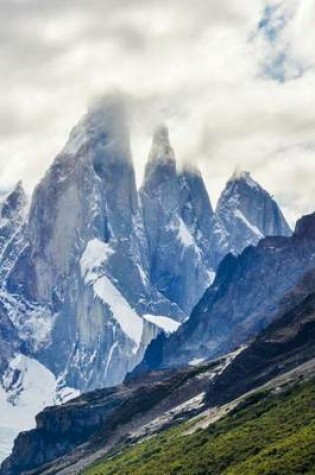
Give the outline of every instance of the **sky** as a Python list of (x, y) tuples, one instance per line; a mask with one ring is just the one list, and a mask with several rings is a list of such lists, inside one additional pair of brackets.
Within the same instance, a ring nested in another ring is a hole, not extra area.
[(291, 225), (302, 214), (314, 211), (315, 195), (315, 14), (315, 0), (264, 1), (260, 0), (221, 0), (217, 2), (208, 0), (0, 0), (0, 187), (6, 189), (21, 178), (30, 193), (66, 141), (70, 131), (96, 97), (119, 91), (126, 95), (130, 104), (132, 151), (139, 185), (150, 146), (152, 131), (157, 123), (165, 122), (169, 127), (171, 141), (179, 163), (192, 162), (200, 167), (214, 205), (226, 181), (236, 168), (246, 169), (277, 199)]

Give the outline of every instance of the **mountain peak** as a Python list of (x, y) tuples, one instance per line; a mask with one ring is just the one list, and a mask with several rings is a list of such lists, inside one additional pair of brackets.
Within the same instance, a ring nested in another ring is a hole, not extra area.
[(169, 131), (168, 127), (164, 124), (160, 124), (154, 129), (153, 136), (153, 143), (162, 145), (163, 144), (167, 145), (165, 146), (170, 146), (169, 137)]
[(238, 254), (248, 245), (253, 244), (257, 244), (263, 237), (276, 235), (291, 236), (291, 231), (277, 203), (264, 188), (253, 179), (249, 172), (243, 171), (236, 169), (226, 186), (218, 201), (217, 210), (218, 216), (224, 224), (229, 234), (233, 252)]
[(190, 175), (198, 177), (202, 177), (201, 172), (197, 165), (193, 162), (185, 161), (182, 166), (181, 171), (183, 175)]
[(231, 177), (228, 181), (228, 184), (238, 182), (243, 182), (247, 184), (248, 186), (253, 187), (261, 188), (261, 187), (258, 182), (255, 181), (252, 177), (250, 172), (249, 171), (241, 170), (238, 166), (234, 171)]
[(240, 166), (236, 166), (234, 170), (230, 180), (232, 181), (237, 180), (243, 178), (247, 178), (245, 177), (250, 176), (250, 172), (246, 171), (241, 169)]
[(63, 154), (72, 155), (77, 155), (81, 148), (89, 144), (95, 147), (105, 147), (115, 151), (115, 158), (131, 161), (130, 145), (129, 140), (129, 126), (126, 102), (123, 96), (118, 94), (113, 94), (102, 98), (92, 102), (87, 112), (79, 122), (72, 130), (67, 143), (63, 150)]
[(165, 124), (159, 124), (155, 129), (153, 135), (152, 145), (149, 156), (149, 162), (175, 162), (175, 155), (173, 150), (170, 144), (169, 135), (169, 130)]

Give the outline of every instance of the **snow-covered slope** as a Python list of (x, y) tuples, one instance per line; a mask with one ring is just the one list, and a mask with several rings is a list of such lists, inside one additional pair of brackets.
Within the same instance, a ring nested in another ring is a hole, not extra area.
[(0, 461), (8, 455), (13, 445), (13, 440), (21, 430), (28, 430), (35, 427), (35, 417), (45, 407), (65, 402), (71, 398), (79, 395), (81, 393), (70, 388), (65, 388), (59, 393), (57, 380), (51, 372), (36, 360), (21, 354), (17, 353), (10, 362), (8, 367), (0, 379), (0, 413), (1, 417), (0, 426)]
[(246, 247), (252, 244), (256, 244), (263, 238), (267, 236), (280, 235), (289, 236), (292, 232), (275, 200), (254, 180), (248, 172), (242, 172), (236, 171), (227, 184), (219, 199), (216, 211), (220, 219), (223, 223), (227, 231), (232, 252), (238, 254)]

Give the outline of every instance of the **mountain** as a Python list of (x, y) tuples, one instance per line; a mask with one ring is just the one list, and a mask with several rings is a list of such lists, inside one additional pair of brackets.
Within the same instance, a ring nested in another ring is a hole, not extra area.
[(54, 374), (58, 388), (73, 388), (83, 391), (118, 384), (141, 361), (147, 346), (160, 333), (174, 331), (187, 317), (213, 279), (220, 261), (231, 250), (230, 237), (220, 217), (214, 212), (200, 172), (193, 166), (178, 169), (166, 126), (159, 126), (155, 132), (142, 186), (138, 194), (130, 147), (129, 128), (123, 97), (115, 95), (96, 102), (72, 131), (66, 144), (34, 191), (29, 211), (26, 213), (26, 198), (21, 184), (6, 198), (1, 210), (0, 237), (2, 284), (0, 291), (0, 302), (23, 347), (22, 354), (38, 361)]
[(216, 212), (226, 229), (229, 237), (230, 247), (231, 251), (235, 254), (241, 253), (243, 249), (249, 245), (256, 244), (264, 237), (277, 235), (282, 236), (291, 236), (291, 230), (284, 217), (278, 205), (268, 192), (261, 187), (251, 176), (248, 172), (244, 172), (236, 171), (228, 182), (218, 201)]
[(145, 172), (144, 182), (140, 190), (140, 197), (144, 221), (144, 227), (148, 241), (150, 278), (154, 286), (170, 300), (176, 302), (183, 311), (188, 315), (205, 290), (213, 280), (218, 263), (228, 251), (228, 240), (226, 232), (213, 210), (200, 172), (195, 167), (186, 167), (181, 171), (177, 170), (174, 152), (170, 145), (168, 129), (164, 126), (160, 126), (155, 131), (153, 142)]
[(152, 369), (181, 366), (193, 360), (216, 357), (223, 354), (244, 343), (276, 319), (285, 294), (292, 290), (305, 273), (315, 267), (315, 214), (302, 218), (297, 224), (294, 234), (290, 237), (269, 237), (260, 241), (257, 247), (249, 246), (238, 257), (230, 254), (220, 264), (214, 283), (204, 294), (199, 303), (195, 306), (189, 319), (172, 335), (168, 338), (163, 334), (150, 344), (140, 365), (133, 374)]
[[(142, 360), (147, 347), (156, 337), (173, 332), (188, 318), (192, 309), (212, 282), (221, 260), (232, 249), (229, 234), (221, 218), (213, 209), (200, 172), (193, 166), (178, 167), (169, 140), (167, 127), (161, 125), (155, 132), (142, 187), (137, 191), (130, 143), (128, 119), (123, 98), (115, 94), (94, 104), (71, 132), (67, 142), (35, 189), (29, 206), (21, 182), (1, 199), (0, 208), (0, 411), (11, 415), (16, 428), (25, 429), (32, 426), (34, 415), (47, 404), (60, 403), (82, 392), (119, 384)], [(239, 248), (245, 247), (254, 236), (239, 235)], [(259, 208), (258, 215), (264, 212)]]
[(35, 190), (32, 199), (28, 223), (29, 241), (28, 257), (17, 264), (18, 272), (9, 277), (11, 289), (17, 287), (27, 300), (49, 309), (52, 326), (49, 343), (36, 353), (36, 357), (59, 378), (59, 384), (74, 387), (84, 391), (97, 387), (114, 385), (122, 381), (127, 371), (140, 361), (145, 348), (150, 340), (160, 331), (161, 324), (152, 323), (155, 315), (181, 321), (185, 316), (174, 303), (166, 299), (153, 288), (149, 280), (145, 238), (140, 213), (133, 165), (130, 150), (128, 125), (123, 101), (117, 96), (94, 107), (71, 132), (68, 142)]

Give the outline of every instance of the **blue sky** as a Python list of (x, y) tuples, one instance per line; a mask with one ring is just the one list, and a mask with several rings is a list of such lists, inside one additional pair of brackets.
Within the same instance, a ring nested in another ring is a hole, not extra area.
[(169, 125), (171, 138), (178, 160), (197, 162), (203, 171), (211, 197), (215, 201), (225, 182), (236, 166), (249, 170), (280, 201), (288, 218), (292, 223), (299, 215), (313, 210), (315, 199), (315, 93), (314, 44), (315, 4), (314, 0), (267, 2), (252, 0), (210, 2), (206, 0), (89, 0), (2, 0), (0, 7), (0, 159), (0, 187), (8, 187), (21, 177), (30, 191), (43, 174), (66, 140), (69, 132), (94, 98), (117, 89), (127, 94), (131, 112), (132, 144), (137, 175), (140, 182), (151, 139), (151, 132), (157, 122), (165, 121)]

